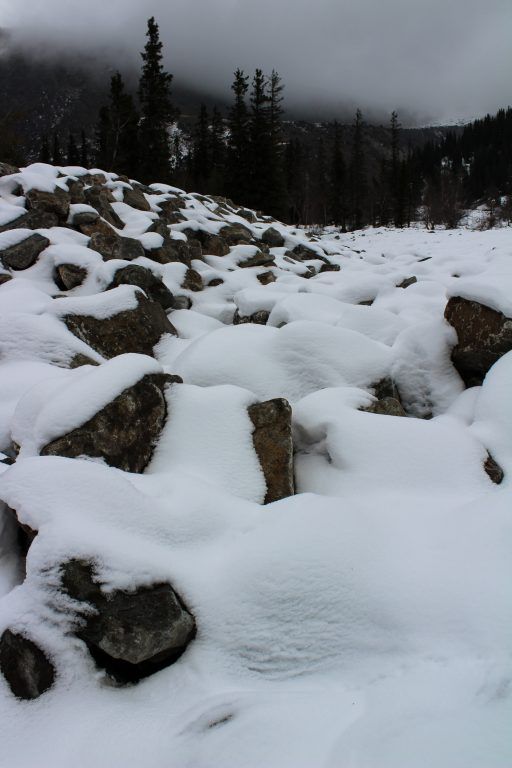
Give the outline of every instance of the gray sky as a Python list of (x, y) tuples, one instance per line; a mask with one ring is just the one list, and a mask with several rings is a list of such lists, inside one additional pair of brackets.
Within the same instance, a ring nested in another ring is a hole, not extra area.
[(154, 14), (160, 26), (167, 67), (177, 82), (217, 93), (226, 93), (236, 66), (251, 72), (258, 66), (267, 71), (278, 69), (286, 86), (286, 104), (292, 107), (325, 106), (332, 115), (343, 105), (357, 105), (368, 111), (388, 113), (395, 108), (416, 116), (419, 122), (472, 118), (512, 103), (512, 0), (0, 0), (0, 26), (9, 27), (19, 39), (44, 41), (43, 49), (65, 46), (75, 51), (89, 50), (116, 62), (121, 55), (138, 67), (148, 17)]

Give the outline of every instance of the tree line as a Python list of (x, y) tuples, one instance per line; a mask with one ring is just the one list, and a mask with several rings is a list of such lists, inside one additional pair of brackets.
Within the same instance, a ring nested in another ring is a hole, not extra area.
[(459, 135), (449, 132), (441, 143), (429, 143), (414, 151), (404, 148), (397, 111), (391, 113), (385, 146), (381, 147), (377, 157), (370, 152), (366, 125), (359, 108), (351, 125), (327, 124), (325, 134), (313, 143), (287, 135), (283, 104), (284, 84), (275, 69), (268, 75), (258, 68), (251, 79), (241, 68), (234, 73), (231, 107), (225, 116), (215, 106), (210, 114), (203, 103), (189, 136), (178, 127), (179, 114), (171, 99), (172, 75), (165, 71), (158, 26), (153, 16), (148, 23), (137, 95), (129, 94), (119, 71), (111, 77), (108, 103), (101, 108), (94, 136), (89, 139), (83, 131), (78, 141), (71, 133), (64, 148), (55, 134), (51, 144), (43, 137), (40, 160), (57, 164), (94, 165), (148, 183), (157, 180), (210, 195), (220, 195), (295, 224), (337, 224), (344, 232), (368, 225), (405, 227), (420, 217), (428, 227), (443, 224), (455, 227), (463, 209), (483, 197), (496, 200), (510, 193), (512, 166), (512, 109), (504, 110), (466, 127)]

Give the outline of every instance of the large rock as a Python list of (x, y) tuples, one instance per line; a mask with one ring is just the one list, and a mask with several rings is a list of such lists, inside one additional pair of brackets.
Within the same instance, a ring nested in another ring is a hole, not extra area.
[(59, 217), (54, 213), (41, 210), (31, 210), (4, 225), (0, 226), (0, 233), (14, 229), (24, 228), (29, 229), (48, 229), (59, 224)]
[(129, 261), (145, 256), (146, 254), (140, 241), (136, 239), (122, 236), (113, 231), (106, 234), (97, 232), (92, 235), (89, 242), (88, 247), (100, 253), (105, 261), (113, 259), (119, 259)]
[(255, 253), (237, 264), (239, 268), (262, 267), (268, 267), (275, 266), (274, 258), (269, 254), (265, 252), (255, 248)]
[(55, 274), (54, 279), (59, 289), (64, 291), (71, 290), (81, 285), (87, 277), (87, 270), (79, 265), (63, 263), (57, 266), (55, 270)]
[(104, 357), (109, 358), (129, 352), (153, 355), (153, 348), (159, 341), (163, 334), (168, 333), (178, 335), (161, 306), (145, 296), (142, 292), (137, 291), (137, 304), (135, 308), (122, 311), (108, 318), (102, 319), (97, 318), (92, 315), (82, 315), (70, 314), (63, 317), (64, 321), (71, 332), (94, 349)]
[(123, 194), (123, 199), (124, 203), (136, 209), (143, 211), (150, 211), (151, 207), (143, 193), (139, 188), (125, 188)]
[(383, 399), (377, 400), (367, 407), (361, 408), (362, 411), (382, 415), (388, 415), (401, 417), (405, 417), (406, 413), (398, 399), (391, 397), (384, 397)]
[(11, 269), (22, 270), (29, 268), (34, 264), (41, 253), (50, 245), (50, 241), (45, 237), (38, 234), (34, 233), (15, 245), (9, 247), (0, 252), (0, 258), (4, 266)]
[(119, 229), (123, 228), (124, 224), (110, 204), (116, 201), (111, 191), (103, 186), (96, 184), (84, 190), (85, 201), (94, 208), (95, 208), (103, 219), (113, 226)]
[(25, 197), (27, 209), (39, 212), (50, 213), (56, 215), (59, 220), (66, 220), (69, 214), (70, 198), (69, 194), (60, 188), (56, 188), (54, 192), (49, 192), (33, 189), (27, 192)]
[(270, 227), (264, 231), (261, 237), (262, 241), (270, 247), (283, 247), (285, 243), (285, 239), (284, 238), (279, 231), (272, 227)]
[(254, 426), (253, 437), (253, 443), (265, 478), (267, 489), (264, 502), (266, 504), (293, 495), (294, 491), (293, 456), (293, 448), (291, 418), (291, 408), (287, 400), (280, 398), (250, 405), (248, 412)]
[(116, 270), (112, 281), (106, 290), (125, 284), (134, 285), (143, 289), (150, 299), (160, 304), (165, 311), (173, 307), (173, 296), (171, 292), (165, 285), (162, 280), (155, 276), (151, 270), (145, 267), (138, 265), (130, 265)]
[(240, 315), (238, 308), (234, 313), (233, 320), (233, 325), (245, 324), (249, 323), (265, 325), (267, 324), (270, 314), (270, 312), (266, 310), (259, 310), (248, 316)]
[(189, 267), (187, 270), (181, 286), (184, 289), (189, 290), (194, 292), (198, 292), (203, 290), (204, 286), (202, 278), (199, 272)]
[(7, 628), (0, 637), (0, 669), (15, 696), (19, 698), (28, 700), (37, 698), (53, 685), (55, 678), (55, 670), (53, 665), (41, 648), (28, 638)]
[(225, 240), (229, 246), (240, 244), (246, 244), (251, 242), (253, 238), (252, 231), (248, 228), (241, 224), (230, 224), (222, 227), (219, 232), (219, 236)]
[(179, 658), (195, 635), (196, 627), (194, 618), (169, 583), (161, 583), (146, 587), (140, 587), (133, 591), (117, 590), (106, 592), (96, 576), (92, 563), (82, 560), (70, 560), (62, 566), (62, 586), (66, 593), (75, 600), (86, 603), (94, 609), (93, 613), (88, 612), (83, 623), (77, 628), (76, 633), (87, 645), (95, 660), (111, 674), (121, 681), (134, 681), (153, 673), (171, 664)]
[(449, 300), (445, 310), (445, 318), (450, 323), (457, 333), (458, 341), (452, 352), (452, 361), (467, 386), (473, 386), (481, 384), (487, 372), (496, 361), (512, 349), (512, 319), (497, 311), (478, 302), (458, 297), (454, 297)]
[(62, 456), (70, 458), (85, 456), (102, 459), (109, 465), (128, 472), (142, 473), (149, 462), (166, 420), (167, 409), (164, 391), (167, 385), (182, 379), (166, 374), (152, 374), (144, 376), (139, 382), (125, 390), (84, 424), (44, 446), (40, 455)]

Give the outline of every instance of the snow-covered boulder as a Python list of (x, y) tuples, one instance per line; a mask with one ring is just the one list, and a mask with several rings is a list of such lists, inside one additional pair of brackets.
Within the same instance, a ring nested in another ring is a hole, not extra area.
[(25, 233), (20, 232), (21, 237), (12, 244), (3, 246), (0, 239), (0, 259), (4, 267), (17, 270), (23, 270), (32, 266), (37, 260), (40, 254), (50, 245), (50, 241), (45, 237), (37, 233), (31, 233), (28, 231)]

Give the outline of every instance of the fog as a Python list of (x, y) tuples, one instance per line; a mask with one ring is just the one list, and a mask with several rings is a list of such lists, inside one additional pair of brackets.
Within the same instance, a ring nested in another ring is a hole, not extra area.
[(512, 1), (506, 0), (393, 0), (177, 0), (23, 0), (0, 0), (0, 26), (9, 29), (14, 39), (40, 56), (69, 51), (128, 69), (139, 67), (148, 16), (154, 15), (159, 23), (167, 70), (173, 72), (176, 84), (221, 98), (228, 96), (233, 70), (239, 67), (250, 73), (258, 66), (268, 72), (275, 68), (284, 80), (287, 107), (306, 116), (333, 117), (359, 105), (368, 115), (388, 114), (393, 108), (417, 123), (454, 121), (478, 116), (512, 102), (512, 47), (509, 40), (512, 29)]

